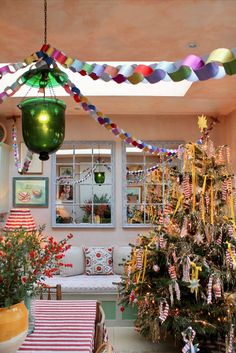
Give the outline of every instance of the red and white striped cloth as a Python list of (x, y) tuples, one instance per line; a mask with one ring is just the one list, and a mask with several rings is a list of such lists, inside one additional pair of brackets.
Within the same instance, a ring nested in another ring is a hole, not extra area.
[(35, 328), (33, 333), (26, 337), (26, 339), (19, 349), (17, 353), (45, 353), (56, 352), (69, 353), (73, 352), (86, 353), (92, 353), (94, 346), (95, 323), (96, 315), (96, 308), (97, 302), (93, 300), (36, 300), (34, 304)]

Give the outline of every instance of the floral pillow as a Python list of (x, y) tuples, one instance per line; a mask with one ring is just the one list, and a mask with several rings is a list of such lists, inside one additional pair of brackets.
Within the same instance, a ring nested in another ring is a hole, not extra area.
[(85, 273), (88, 275), (112, 275), (113, 273), (112, 258), (113, 248), (111, 247), (86, 247), (84, 248), (85, 258)]

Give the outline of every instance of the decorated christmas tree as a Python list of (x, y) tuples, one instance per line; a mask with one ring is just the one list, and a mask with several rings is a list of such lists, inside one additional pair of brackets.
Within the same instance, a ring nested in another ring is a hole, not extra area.
[(137, 306), (137, 314), (136, 327), (141, 334), (154, 342), (162, 341), (165, 334), (170, 334), (178, 339), (184, 338), (186, 345), (182, 352), (198, 352), (197, 345), (186, 341), (186, 330), (196, 333), (195, 341), (199, 340), (199, 348), (201, 352), (216, 352), (216, 348), (208, 344), (207, 340), (216, 344), (220, 350), (220, 342), (225, 342), (223, 352), (234, 353), (234, 327), (236, 315), (236, 253), (234, 177), (230, 169), (230, 152), (228, 146), (222, 146), (215, 148), (209, 137), (206, 118), (202, 115), (199, 119), (199, 125), (204, 136), (196, 143), (188, 143), (179, 150), (178, 156), (182, 161), (183, 166), (181, 171), (174, 169), (169, 172), (171, 181), (168, 191), (165, 195), (162, 212), (158, 214), (153, 214), (153, 229), (148, 233), (139, 235), (136, 244), (132, 244), (132, 251), (130, 259), (125, 263), (125, 271), (120, 287), (120, 294), (122, 309), (127, 305)]

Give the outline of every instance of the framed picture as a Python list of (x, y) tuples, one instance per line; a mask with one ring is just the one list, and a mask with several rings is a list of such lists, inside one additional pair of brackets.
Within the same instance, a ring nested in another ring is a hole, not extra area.
[(71, 176), (72, 178), (73, 174), (73, 167), (71, 166), (60, 166), (59, 169), (59, 176)]
[(44, 177), (13, 177), (13, 207), (48, 207), (48, 178)]
[(72, 202), (73, 200), (73, 186), (71, 185), (65, 184), (63, 185), (59, 185), (58, 188), (58, 199), (64, 202)]
[[(33, 157), (29, 166), (29, 170), (25, 173), (28, 174), (42, 174), (43, 172), (43, 162), (39, 159), (39, 155), (37, 154), (33, 154)], [(23, 143), (25, 142), (21, 142), (20, 146), (21, 164), (23, 165), (25, 157), (26, 157), (27, 150), (27, 146)]]
[(142, 201), (142, 186), (127, 186), (127, 203), (141, 203)]

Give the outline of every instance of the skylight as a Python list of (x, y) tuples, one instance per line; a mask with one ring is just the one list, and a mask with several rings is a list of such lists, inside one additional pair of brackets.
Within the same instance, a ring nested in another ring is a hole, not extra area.
[[(185, 80), (180, 82), (166, 81), (161, 81), (155, 84), (143, 83), (135, 85), (127, 83), (118, 84), (114, 81), (106, 82), (99, 80), (94, 81), (88, 76), (82, 76), (69, 70), (64, 69), (62, 66), (58, 65), (59, 68), (66, 73), (71, 81), (80, 89), (82, 94), (86, 96), (184, 96), (192, 84), (193, 83)], [(3, 76), (0, 82), (0, 93), (8, 86), (12, 85), (16, 80), (20, 76), (30, 68), (29, 67), (20, 70), (14, 74), (10, 74)], [(13, 97), (22, 97), (43, 96), (39, 94), (37, 89), (24, 85)], [(62, 87), (56, 87), (52, 90), (57, 97), (68, 96), (68, 95)], [(107, 62), (105, 63), (114, 66), (128, 64), (132, 64), (135, 62), (127, 62), (124, 61), (120, 62)], [(50, 90), (46, 90), (46, 96), (52, 96), (52, 92)], [(148, 65), (154, 62), (140, 62), (136, 64), (143, 64)], [(1, 63), (0, 67), (10, 64)], [(96, 62), (99, 64), (105, 64), (102, 62)]]

